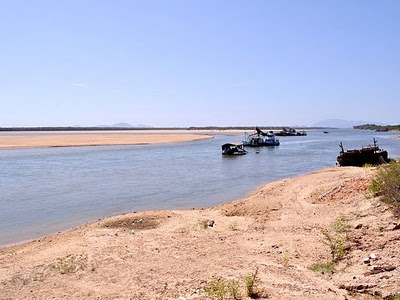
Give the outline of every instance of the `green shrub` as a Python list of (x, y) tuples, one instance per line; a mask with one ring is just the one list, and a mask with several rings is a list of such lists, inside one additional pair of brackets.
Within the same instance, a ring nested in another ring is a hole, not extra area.
[(330, 247), (332, 258), (332, 262), (336, 262), (340, 260), (345, 256), (348, 239), (347, 233), (350, 227), (347, 222), (347, 218), (344, 216), (340, 216), (334, 220), (330, 226), (329, 230), (322, 230), (322, 234), (324, 238), (324, 243)]
[(348, 222), (348, 220), (345, 216), (341, 215), (339, 217), (335, 219), (331, 225), (331, 228), (334, 233), (339, 234), (347, 234), (351, 227), (347, 222)]
[(394, 161), (389, 164), (380, 166), (375, 176), (370, 185), (369, 189), (371, 193), (375, 196), (382, 196), (384, 201), (389, 204), (393, 206), (397, 209), (400, 209), (400, 161)]
[(344, 257), (345, 253), (345, 239), (341, 236), (332, 235), (329, 231), (322, 231), (325, 240), (325, 244), (329, 246), (331, 251), (332, 259), (333, 262), (336, 262), (340, 260)]

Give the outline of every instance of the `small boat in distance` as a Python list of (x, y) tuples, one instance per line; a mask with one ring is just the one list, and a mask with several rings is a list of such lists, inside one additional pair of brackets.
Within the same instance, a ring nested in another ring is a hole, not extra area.
[(237, 143), (238, 144), (231, 143), (227, 143), (223, 145), (222, 146), (222, 155), (243, 155), (247, 154), (247, 151), (243, 149), (243, 144)]
[(243, 142), (244, 146), (249, 147), (270, 146), (277, 146), (281, 143), (279, 141), (275, 136), (274, 131), (270, 131), (266, 133), (257, 127), (256, 126), (254, 134), (247, 135), (247, 133), (245, 133), (245, 139)]
[(283, 127), (282, 130), (276, 133), (276, 136), (307, 136), (307, 135), (306, 131), (303, 130), (297, 131), (293, 128), (287, 128)]
[(377, 142), (374, 137), (373, 141), (374, 145), (372, 146), (364, 147), (361, 149), (350, 150), (344, 151), (343, 145), (341, 142), (339, 146), (341, 147), (340, 155), (336, 158), (340, 166), (356, 166), (360, 167), (366, 164), (370, 164), (374, 165), (388, 163), (389, 161), (388, 156), (388, 152), (381, 149), (377, 146)]
[(326, 131), (323, 131), (324, 134), (328, 134), (330, 132)]

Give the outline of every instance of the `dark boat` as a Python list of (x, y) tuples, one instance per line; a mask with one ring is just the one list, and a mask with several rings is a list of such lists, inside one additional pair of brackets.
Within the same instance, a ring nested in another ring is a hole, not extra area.
[(243, 144), (238, 144), (229, 143), (222, 145), (222, 154), (225, 155), (243, 155), (247, 154), (247, 151), (243, 149)]
[(341, 149), (340, 154), (337, 158), (337, 160), (340, 166), (356, 166), (360, 167), (366, 164), (370, 164), (375, 165), (387, 163), (389, 162), (388, 155), (387, 151), (381, 149), (377, 146), (377, 142), (374, 138), (374, 146), (363, 147), (362, 149), (350, 150), (344, 151), (342, 143), (339, 145)]
[(328, 134), (330, 132), (326, 131), (323, 131), (324, 134)]
[(245, 134), (245, 139), (243, 142), (244, 146), (249, 147), (272, 146), (278, 146), (280, 143), (278, 139), (276, 139), (275, 135), (272, 130), (266, 133), (257, 127), (256, 128), (254, 133), (249, 135)]
[(306, 130), (305, 132), (304, 130), (298, 131), (294, 130), (296, 129), (290, 128), (282, 128), (282, 130), (276, 133), (276, 136), (307, 136)]

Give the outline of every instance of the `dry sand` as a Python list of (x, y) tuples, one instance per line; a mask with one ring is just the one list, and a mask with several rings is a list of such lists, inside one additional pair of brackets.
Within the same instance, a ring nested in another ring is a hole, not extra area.
[[(400, 272), (400, 230), (396, 230), (395, 219), (391, 210), (378, 199), (367, 197), (367, 188), (374, 169), (348, 167), (328, 169), (299, 177), (286, 179), (268, 184), (256, 191), (246, 199), (203, 210), (138, 212), (112, 217), (65, 232), (20, 245), (0, 250), (0, 299), (179, 299), (208, 299), (203, 288), (214, 279), (233, 279), (239, 282), (242, 299), (248, 299), (244, 294), (245, 276), (257, 269), (256, 290), (260, 298), (283, 299), (379, 299), (391, 293), (399, 292)], [(348, 245), (344, 259), (336, 264), (337, 272), (324, 274), (309, 270), (310, 264), (330, 260), (330, 251), (324, 240), (321, 230), (330, 228), (330, 224), (341, 215), (345, 216), (349, 225)], [(369, 275), (373, 267), (394, 267), (396, 269)], [(377, 257), (368, 265), (362, 261), (372, 253)], [(213, 228), (204, 225), (209, 219), (215, 222)]]
[(98, 146), (121, 145), (128, 145), (151, 144), (163, 143), (184, 142), (200, 140), (212, 138), (210, 135), (191, 133), (173, 133), (161, 133), (125, 132), (106, 132), (102, 131), (102, 132), (61, 132), (51, 133), (47, 132), (41, 133), (34, 133), (34, 135), (26, 135), (26, 132), (9, 134), (0, 136), (0, 149), (34, 148), (41, 147), (60, 147), (83, 146)]
[(206, 135), (215, 134), (238, 134), (242, 135), (245, 132), (253, 132), (253, 130), (239, 130), (235, 129), (219, 130), (199, 130), (177, 129), (167, 129), (163, 130), (159, 129), (133, 129), (131, 130), (92, 130), (88, 131), (84, 130), (68, 131), (65, 130), (61, 131), (4, 131), (0, 132), (0, 136), (4, 136), (33, 135), (65, 135), (63, 134), (72, 135), (82, 135), (88, 134), (92, 135), (113, 134), (144, 135), (159, 134), (208, 134)]

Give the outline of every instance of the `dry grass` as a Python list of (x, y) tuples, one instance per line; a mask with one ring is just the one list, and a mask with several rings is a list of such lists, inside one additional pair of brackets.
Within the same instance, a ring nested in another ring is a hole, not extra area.
[(68, 256), (61, 258), (58, 259), (52, 264), (49, 266), (55, 269), (61, 274), (66, 274), (75, 273), (81, 270), (82, 270), (86, 269), (87, 265), (87, 257), (85, 256), (68, 255)]
[[(30, 284), (34, 282), (42, 282), (44, 281), (53, 274), (58, 273), (63, 275), (77, 273), (78, 271), (85, 270), (88, 266), (88, 259), (86, 255), (69, 255), (57, 259), (51, 263), (38, 265), (29, 270), (24, 271), (16, 274), (12, 277), (11, 282), (15, 284), (19, 284), (26, 285)], [(91, 268), (94, 269), (94, 267)]]
[(204, 290), (207, 296), (212, 299), (223, 300), (236, 300), (240, 299), (239, 288), (239, 283), (235, 280), (233, 279), (229, 280), (223, 279), (219, 278), (221, 279), (213, 279), (205, 285)]

